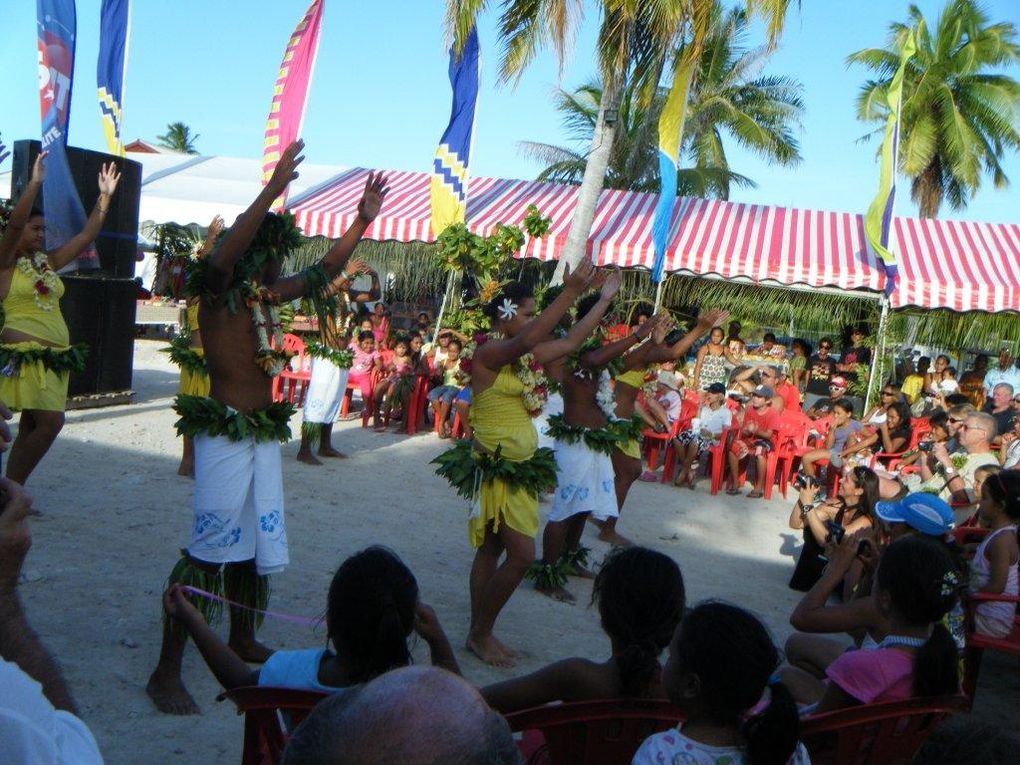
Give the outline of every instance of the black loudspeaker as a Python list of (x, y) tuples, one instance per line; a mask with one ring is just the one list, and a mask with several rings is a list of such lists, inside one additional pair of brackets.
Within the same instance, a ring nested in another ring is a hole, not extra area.
[(133, 280), (78, 276), (64, 276), (65, 293), (61, 301), (61, 309), (68, 325), (71, 343), (86, 343), (90, 349), (84, 371), (70, 375), (69, 397), (126, 391), (131, 388), (132, 380), (135, 311), (136, 307), (136, 284)]
[[(73, 179), (87, 217), (91, 213), (99, 196), (97, 178), (103, 164), (114, 161), (122, 175), (117, 190), (110, 202), (110, 207), (95, 245), (99, 255), (100, 271), (103, 275), (130, 279), (134, 277), (137, 248), (141, 177), (141, 166), (138, 162), (99, 152), (67, 147), (66, 152)], [(12, 174), (12, 199), (16, 200), (31, 176), (31, 169), (41, 148), (40, 142), (23, 140), (14, 143)], [(36, 201), (37, 206), (45, 211), (41, 192)]]

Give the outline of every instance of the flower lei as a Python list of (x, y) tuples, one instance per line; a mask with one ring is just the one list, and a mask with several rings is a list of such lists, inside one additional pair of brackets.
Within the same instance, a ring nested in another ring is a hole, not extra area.
[(35, 304), (43, 311), (50, 312), (54, 310), (56, 303), (52, 297), (52, 293), (59, 285), (60, 279), (56, 272), (50, 267), (47, 255), (43, 252), (39, 252), (30, 257), (24, 256), (18, 259), (17, 268), (33, 282)]
[(617, 419), (616, 412), (615, 392), (612, 382), (612, 377), (610, 373), (607, 369), (603, 369), (600, 375), (599, 384), (596, 394), (596, 401), (599, 408), (610, 423)]
[[(245, 285), (246, 289), (245, 301), (255, 326), (258, 344), (255, 355), (255, 363), (270, 377), (276, 377), (285, 369), (293, 354), (283, 349), (283, 330), (278, 308), (269, 290), (251, 281)], [(269, 342), (271, 330), (273, 342)], [(266, 316), (268, 311), (268, 323)], [(265, 305), (267, 310), (262, 309)]]
[[(522, 399), (526, 410), (531, 418), (539, 416), (544, 409), (549, 396), (549, 380), (540, 364), (531, 352), (523, 355), (513, 364), (515, 377), (523, 384)], [(461, 372), (465, 379), (465, 384), (470, 384), (470, 378), (473, 356), (477, 348), (490, 340), (500, 340), (505, 338), (501, 333), (476, 333), (472, 342), (466, 344), (461, 353)]]

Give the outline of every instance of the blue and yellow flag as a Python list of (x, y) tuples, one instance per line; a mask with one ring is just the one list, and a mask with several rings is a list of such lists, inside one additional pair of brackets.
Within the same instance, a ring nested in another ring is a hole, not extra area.
[(100, 30), (100, 42), (97, 71), (98, 97), (104, 132), (110, 153), (123, 156), (124, 148), (121, 139), (121, 130), (125, 71), (126, 67), (130, 6), (130, 0), (103, 0), (101, 11)]
[(436, 151), (431, 182), (431, 213), (433, 235), (438, 236), (448, 225), (465, 220), (467, 182), (474, 121), (479, 88), (480, 60), (477, 30), (473, 27), (458, 58), (451, 46), (449, 76), (453, 93), (453, 101), (450, 120)]
[(690, 89), (694, 68), (691, 56), (684, 55), (677, 59), (673, 81), (658, 123), (660, 184), (660, 193), (653, 220), (652, 236), (655, 253), (652, 274), (653, 282), (657, 284), (662, 281), (667, 242), (677, 190), (679, 157)]
[(880, 154), (880, 178), (879, 189), (865, 216), (865, 234), (872, 248), (883, 262), (887, 276), (885, 288), (886, 295), (894, 290), (898, 272), (896, 257), (888, 248), (896, 194), (896, 179), (904, 73), (907, 63), (917, 50), (912, 32), (907, 35), (901, 54), (899, 66), (890, 84), (886, 97), (889, 110), (886, 123), (885, 134)]

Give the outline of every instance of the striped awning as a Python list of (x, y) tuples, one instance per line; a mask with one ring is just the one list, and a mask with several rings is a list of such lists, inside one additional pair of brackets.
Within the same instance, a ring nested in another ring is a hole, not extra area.
[[(861, 215), (712, 200), (683, 198), (675, 203), (665, 266), (665, 271), (775, 285), (881, 292), (886, 284), (885, 269), (867, 244)], [(900, 218), (895, 221), (894, 241), (901, 260), (899, 285), (892, 295), (891, 307), (949, 308), (953, 310), (1020, 311), (1020, 226)], [(474, 177), (469, 181), (467, 223), (472, 232), (486, 235), (498, 224), (520, 224), (532, 203), (553, 222), (546, 238), (527, 241), (520, 256), (555, 260), (564, 247), (577, 200), (578, 187), (570, 185)], [(657, 195), (607, 189), (600, 196), (587, 248), (596, 264), (651, 268), (654, 256), (650, 232)], [(429, 177), (426, 173), (389, 172), (390, 191), (382, 213), (369, 227), (364, 236), (375, 240), (434, 241), (430, 225)], [(354, 220), (368, 171), (357, 167), (292, 200), (291, 207), (305, 235), (338, 238)]]

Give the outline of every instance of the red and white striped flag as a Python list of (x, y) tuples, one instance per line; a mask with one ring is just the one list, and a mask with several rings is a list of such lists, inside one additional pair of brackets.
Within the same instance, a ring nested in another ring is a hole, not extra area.
[[(263, 185), (267, 185), (284, 149), (299, 136), (316, 57), (321, 19), (325, 0), (313, 0), (288, 42), (273, 90), (273, 97), (265, 132), (262, 180)], [(287, 191), (273, 203), (272, 210), (277, 213), (285, 207)]]

